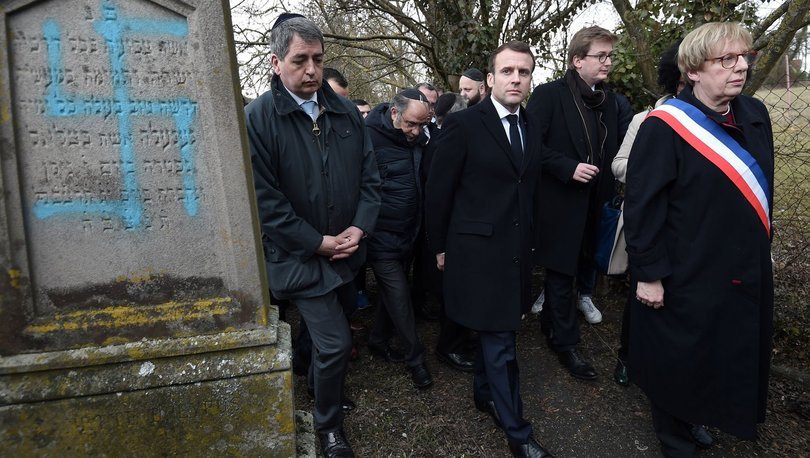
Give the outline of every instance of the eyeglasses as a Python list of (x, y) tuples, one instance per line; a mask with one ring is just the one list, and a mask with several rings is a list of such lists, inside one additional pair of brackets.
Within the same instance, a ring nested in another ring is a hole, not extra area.
[(743, 57), (748, 65), (750, 66), (754, 64), (758, 55), (757, 51), (752, 50), (741, 53), (730, 53), (720, 57), (717, 57), (704, 59), (704, 61), (719, 61), (722, 67), (726, 69), (733, 69), (737, 64), (740, 57)]
[(611, 59), (611, 63), (612, 61), (613, 55), (612, 53), (604, 54), (605, 53), (601, 53), (599, 54), (593, 54), (595, 55), (586, 54), (585, 57), (594, 57), (598, 59), (599, 63), (605, 63), (607, 59)]

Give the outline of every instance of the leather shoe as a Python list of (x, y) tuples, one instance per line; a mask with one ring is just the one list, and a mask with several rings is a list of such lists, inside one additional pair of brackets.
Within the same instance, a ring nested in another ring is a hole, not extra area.
[(480, 411), (489, 415), (492, 419), (497, 428), (502, 428), (502, 424), (499, 417), (494, 404), (494, 401), (491, 400), (487, 401), (483, 401), (478, 399), (474, 399), (476, 409)]
[(417, 388), (422, 389), (429, 387), (433, 382), (432, 376), (423, 362), (417, 365), (410, 367), (411, 377), (414, 384)]
[(691, 425), (690, 432), (695, 442), (698, 447), (703, 449), (707, 449), (713, 446), (715, 442), (714, 438), (710, 434), (704, 426), (700, 425)]
[(553, 458), (553, 455), (549, 452), (532, 437), (530, 437), (528, 442), (523, 444), (509, 444), (510, 450), (514, 457), (537, 458)]
[(368, 348), (372, 355), (383, 359), (389, 362), (405, 362), (405, 356), (401, 353), (393, 349), (387, 344), (377, 345), (369, 343)]
[(318, 432), (322, 453), (325, 458), (354, 458), (355, 456), (345, 436), (342, 428), (332, 432), (322, 433)]
[(575, 348), (567, 351), (558, 352), (558, 357), (561, 363), (569, 372), (574, 377), (585, 380), (593, 380), (597, 378), (597, 374), (594, 368), (587, 362), (583, 358), (578, 349)]
[[(352, 411), (356, 408), (356, 404), (350, 399), (343, 395), (341, 402), (341, 408), (344, 414), (346, 414)], [(314, 399), (315, 395), (313, 388), (307, 387), (307, 391), (310, 397)]]
[(629, 377), (626, 365), (621, 361), (619, 361), (616, 366), (613, 374), (615, 382), (621, 386), (625, 387), (629, 386)]
[(456, 370), (468, 372), (473, 372), (474, 368), (474, 362), (472, 358), (465, 354), (461, 353), (444, 353), (437, 350), (435, 354), (438, 359)]

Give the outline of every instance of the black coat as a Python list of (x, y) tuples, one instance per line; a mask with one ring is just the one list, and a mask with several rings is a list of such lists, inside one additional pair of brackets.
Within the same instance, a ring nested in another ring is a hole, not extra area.
[[(543, 153), (543, 162), (537, 225), (538, 233), (536, 256), (537, 264), (569, 275), (575, 275), (584, 241), (592, 254), (596, 226), (585, 226), (589, 219), (591, 223), (598, 221), (601, 205), (615, 194), (615, 180), (610, 167), (621, 143), (615, 94), (607, 90), (602, 118), (607, 132), (601, 159), (596, 165), (601, 171), (589, 184), (581, 183), (572, 179), (576, 166), (581, 162), (589, 162), (586, 132), (572, 93), (562, 78), (537, 87), (529, 100), (526, 109), (537, 124), (545, 146)], [(593, 186), (596, 202), (591, 201)]]
[(390, 114), (390, 104), (384, 103), (375, 107), (368, 115), (365, 121), (368, 128), (375, 154), (381, 180), (381, 206), (375, 230), (368, 236), (368, 260), (406, 259), (411, 253), (421, 226), (422, 212), (422, 186), (420, 174), (423, 144), (427, 138), (423, 135), (415, 142), (411, 143), (400, 129), (393, 126)]
[[(648, 117), (641, 126), (629, 157), (624, 215), (627, 246), (632, 275), (640, 281), (662, 280), (664, 290), (664, 308), (654, 310), (635, 301), (631, 304), (630, 359), (631, 379), (662, 409), (690, 423), (714, 426), (744, 438), (755, 438), (755, 424), (764, 418), (772, 340), (773, 290), (770, 239), (763, 224), (741, 193), (721, 171), (688, 144), (659, 118)], [(773, 144), (771, 126), (766, 108), (760, 101), (739, 95), (731, 103), (737, 126), (723, 128), (754, 157), (762, 169), (769, 184), (771, 203), (773, 188)], [(697, 107), (717, 121), (724, 119), (701, 104), (687, 87), (677, 97)]]
[(379, 209), (379, 174), (365, 125), (356, 107), (350, 101), (335, 94), (327, 83), (318, 92), (318, 101), (323, 110), (317, 119), (320, 133), (314, 136), (312, 119), (296, 104), (277, 76), (273, 76), (270, 90), (245, 107), (246, 124), (270, 288), (278, 299), (288, 299), (320, 296), (352, 280), (365, 261), (365, 241), (350, 258), (332, 262), (317, 253), (324, 235), (336, 235), (353, 225), (368, 233), (374, 229)]
[(448, 116), (442, 127), (428, 179), (426, 193), (426, 220), (429, 242), (433, 253), (445, 252), (444, 293), (446, 311), (449, 319), (474, 330), (498, 332), (518, 330), (523, 310), (530, 305), (531, 242), (533, 219), (534, 192), (540, 169), (540, 147), (535, 129), (531, 127), (526, 111), (522, 109), (520, 114), (526, 139), (524, 158), (520, 166), (513, 160), (508, 139), (491, 99), (487, 98), (474, 106)]

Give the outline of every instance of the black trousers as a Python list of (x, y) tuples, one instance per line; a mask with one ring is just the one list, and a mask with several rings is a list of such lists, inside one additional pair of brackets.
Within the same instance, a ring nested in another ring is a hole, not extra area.
[(575, 301), (574, 284), (574, 276), (546, 268), (545, 285), (545, 303), (540, 319), (542, 332), (546, 335), (553, 350), (560, 352), (573, 349), (580, 343), (581, 338)]
[(424, 363), (424, 348), (417, 334), (413, 309), (405, 267), (405, 263), (401, 260), (376, 260), (369, 262), (376, 279), (380, 302), (377, 308), (373, 326), (369, 336), (369, 343), (379, 346), (384, 345), (392, 335), (396, 331), (404, 347), (406, 363), (409, 367)]
[(339, 429), (343, 423), (343, 413), (341, 407), (343, 396), (345, 377), (351, 352), (351, 333), (349, 323), (340, 300), (340, 296), (351, 296), (354, 290), (354, 284), (350, 282), (333, 291), (318, 297), (293, 300), (307, 326), (312, 342), (312, 362), (310, 368), (309, 384), (315, 391), (315, 406), (313, 416), (315, 429), (320, 432), (330, 432)]
[(659, 440), (662, 454), (668, 458), (690, 458), (695, 456), (696, 452), (696, 444), (690, 432), (691, 426), (688, 422), (684, 421), (673, 416), (660, 408), (651, 401), (651, 410), (654, 429)]
[(474, 370), (473, 389), (474, 398), (477, 403), (493, 402), (509, 442), (515, 444), (527, 443), (533, 431), (530, 423), (523, 418), (523, 407), (520, 391), (518, 363), (516, 357), (515, 332), (490, 332), (478, 331), (479, 347), (476, 357), (476, 362)]
[[(293, 370), (296, 375), (303, 375), (308, 374), (310, 378), (309, 383), (311, 389), (313, 385), (311, 365), (313, 347), (311, 338), (306, 321), (302, 313), (302, 318), (299, 323), (298, 333), (294, 339), (293, 346), (293, 359), (292, 357)], [(335, 292), (346, 316), (347, 320), (351, 321), (351, 316), (356, 309), (357, 295), (356, 283), (352, 282), (342, 286), (335, 290)]]

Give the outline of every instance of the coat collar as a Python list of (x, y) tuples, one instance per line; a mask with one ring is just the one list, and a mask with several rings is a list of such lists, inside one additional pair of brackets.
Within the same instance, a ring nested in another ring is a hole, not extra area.
[(520, 174), (524, 171), (530, 160), (530, 156), (532, 149), (532, 136), (529, 130), (527, 120), (527, 113), (525, 109), (521, 104), (519, 117), (523, 133), (526, 139), (526, 144), (524, 150), (524, 157), (522, 163), (518, 164), (512, 154), (509, 141), (505, 131), (500, 117), (489, 95), (483, 100), (469, 109), (477, 110), (480, 114), (482, 123), (485, 128), (497, 141), (500, 150)]

